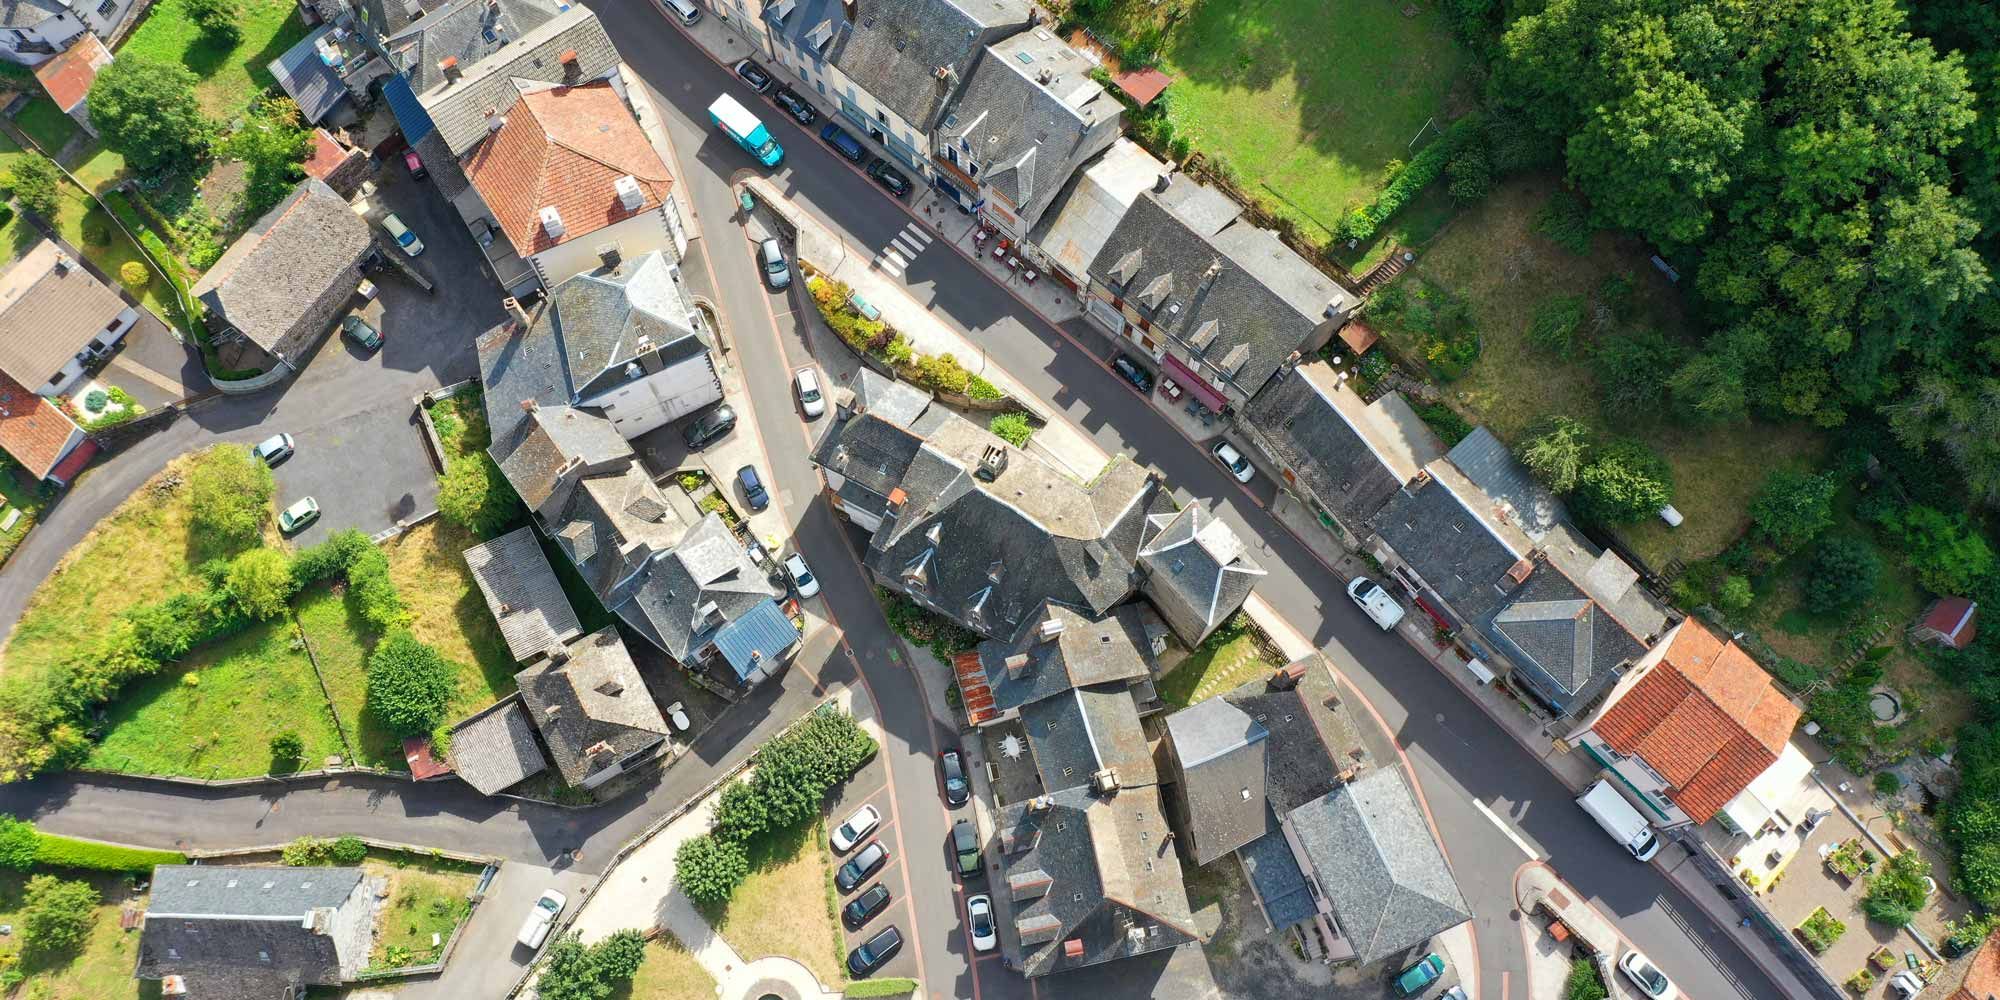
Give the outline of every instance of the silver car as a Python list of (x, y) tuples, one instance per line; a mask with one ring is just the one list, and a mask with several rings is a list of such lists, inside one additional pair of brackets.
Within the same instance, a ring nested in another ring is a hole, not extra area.
[(811, 572), (802, 556), (795, 553), (784, 561), (784, 569), (795, 587), (801, 599), (815, 597), (820, 591), (820, 585), (817, 579)]
[(279, 433), (260, 442), (253, 449), (254, 455), (268, 466), (274, 466), (294, 454), (294, 440), (289, 434)]
[(791, 276), (789, 264), (785, 259), (781, 245), (775, 238), (766, 238), (759, 244), (758, 261), (766, 283), (771, 290), (781, 290), (787, 288), (791, 282)]
[(802, 412), (807, 419), (816, 419), (825, 413), (825, 405), (816, 370), (810, 367), (798, 369), (795, 375), (795, 392), (800, 402)]

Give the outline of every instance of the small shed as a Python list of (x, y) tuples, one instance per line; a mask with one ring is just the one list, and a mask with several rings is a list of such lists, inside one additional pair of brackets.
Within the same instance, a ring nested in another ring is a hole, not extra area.
[(1119, 72), (1113, 76), (1113, 84), (1139, 107), (1145, 107), (1158, 97), (1173, 81), (1171, 76), (1155, 68)]
[(1357, 358), (1363, 355), (1379, 341), (1379, 334), (1361, 319), (1353, 319), (1340, 329), (1339, 338), (1348, 350)]
[[(113, 54), (93, 32), (84, 32), (63, 52), (35, 67), (34, 74), (54, 103), (92, 137), (97, 134), (89, 120), (86, 98), (97, 73), (113, 61)], [(58, 151), (51, 148), (47, 153), (52, 156)]]
[(1934, 601), (1911, 630), (1911, 636), (1914, 641), (1933, 643), (1944, 648), (1963, 649), (1976, 637), (1977, 605), (1972, 599), (1964, 597), (1945, 597)]

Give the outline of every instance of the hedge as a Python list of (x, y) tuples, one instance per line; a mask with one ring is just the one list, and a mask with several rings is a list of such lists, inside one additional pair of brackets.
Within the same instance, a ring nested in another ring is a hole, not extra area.
[(850, 998), (878, 998), (900, 996), (913, 993), (918, 985), (916, 980), (908, 978), (883, 978), (858, 981), (849, 984), (844, 991), (844, 996)]
[(165, 864), (184, 864), (187, 860), (186, 856), (178, 852), (137, 848), (76, 839), (38, 832), (37, 865), (115, 872), (150, 873), (154, 866)]
[(1382, 223), (1441, 175), (1447, 163), (1464, 144), (1475, 137), (1480, 126), (1478, 115), (1468, 115), (1459, 119), (1446, 129), (1442, 136), (1416, 155), (1376, 197), (1371, 204), (1355, 208), (1338, 223), (1336, 237), (1366, 242), (1373, 237)]

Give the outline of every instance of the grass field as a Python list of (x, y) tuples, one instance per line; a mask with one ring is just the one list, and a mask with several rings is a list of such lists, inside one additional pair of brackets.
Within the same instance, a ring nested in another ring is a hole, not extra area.
[(663, 932), (648, 942), (643, 963), (629, 984), (613, 994), (613, 1000), (693, 1000), (714, 996), (717, 984), (680, 942), (667, 932)]
[[(268, 741), (280, 732), (296, 731), (305, 742), (304, 767), (317, 768), (328, 755), (345, 754), (327, 702), (288, 617), (280, 617), (192, 653), (178, 667), (132, 682), (106, 707), (105, 734), (89, 758), (89, 767), (136, 773), (181, 775), (205, 778), (243, 777), (267, 773), (273, 765)], [(188, 676), (199, 677), (195, 685), (183, 681)]]
[(292, 604), (300, 626), (308, 640), (332, 698), (332, 706), (354, 747), (358, 763), (395, 770), (407, 770), (399, 738), (381, 727), (365, 708), (367, 658), (376, 640), (366, 623), (345, 598), (346, 586), (334, 583), (321, 583), (296, 596)]
[[(372, 857), (362, 865), (366, 874), (388, 878), (389, 897), (379, 913), (370, 967), (395, 968), (435, 961), (457, 925), (470, 915), (471, 905), (468, 896), (477, 884), (480, 866), (400, 854)], [(440, 943), (432, 946), (433, 933)]]
[[(0, 498), (4, 498), (5, 509), (18, 509), (23, 513), (12, 528), (0, 533), (0, 564), (4, 564), (35, 524), (44, 505), (44, 501), (38, 485), (26, 481), (18, 469), (0, 470)], [(9, 227), (18, 223), (18, 218), (9, 222)], [(4, 239), (5, 231), (0, 228), (0, 239)]]
[[(86, 879), (98, 888), (102, 902), (96, 909), (94, 922), (82, 947), (73, 954), (50, 959), (32, 959), (19, 967), (26, 975), (23, 985), (9, 995), (27, 1000), (158, 1000), (160, 993), (158, 981), (142, 982), (131, 977), (137, 959), (138, 931), (122, 931), (117, 924), (120, 906), (128, 900), (143, 909), (146, 897), (133, 895), (121, 877), (82, 872), (58, 871), (50, 873), (66, 879)], [(0, 871), (0, 922), (18, 929), (23, 926), (22, 891), (31, 873)], [(0, 964), (12, 966), (21, 952), (21, 935), (16, 933), (0, 937)]]
[(748, 961), (775, 955), (791, 958), (805, 964), (822, 984), (836, 986), (846, 980), (841, 961), (841, 931), (825, 903), (832, 864), (827, 848), (824, 824), (817, 821), (760, 839), (751, 849), (751, 874), (719, 914), (708, 913), (714, 929)]
[(1254, 634), (1247, 631), (1233, 639), (1218, 643), (1211, 639), (1164, 675), (1156, 686), (1162, 701), (1172, 708), (1182, 708), (1232, 689), (1282, 666), (1261, 649)]
[[(93, 198), (65, 181), (61, 187), (61, 202), (56, 227), (66, 241), (82, 250), (91, 262), (116, 282), (123, 263), (134, 261), (145, 262), (141, 252)], [(139, 293), (143, 306), (162, 318), (172, 315), (173, 290), (149, 270), (149, 282)], [(85, 237), (86, 230), (106, 236), (106, 243), (94, 244)]]
[(78, 130), (76, 122), (56, 106), (53, 100), (45, 96), (36, 96), (14, 117), (14, 123), (48, 155), (54, 157)]
[(386, 543), (392, 578), (413, 615), (412, 632), (460, 667), (459, 686), (446, 718), (458, 720), (516, 690), (513, 677), (518, 668), (461, 555), (477, 540), (464, 529), (435, 518)]
[(254, 96), (276, 83), (266, 66), (308, 33), (297, 13), (296, 5), (285, 0), (245, 0), (239, 6), (240, 39), (232, 46), (217, 45), (202, 33), (189, 14), (183, 0), (159, 0), (117, 52), (120, 57), (140, 56), (184, 65), (198, 77), (197, 95), (206, 113), (225, 122), (240, 114)]

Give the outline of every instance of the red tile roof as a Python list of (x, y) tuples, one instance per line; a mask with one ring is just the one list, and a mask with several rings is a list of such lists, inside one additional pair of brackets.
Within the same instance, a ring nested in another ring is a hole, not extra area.
[(432, 742), (428, 736), (406, 737), (402, 742), (402, 747), (412, 780), (421, 781), (453, 773), (452, 769), (434, 756)]
[(976, 725), (989, 721), (997, 715), (995, 703), (985, 678), (984, 668), (976, 651), (958, 653), (953, 659), (953, 666), (958, 679), (963, 709), (970, 723)]
[(53, 404), (27, 390), (4, 373), (0, 373), (0, 446), (37, 479), (46, 478), (64, 455), (72, 434), (78, 431), (77, 426)]
[[(113, 61), (112, 54), (94, 33), (85, 32), (66, 50), (36, 67), (34, 73), (56, 105), (66, 113), (83, 103), (99, 69)], [(55, 150), (47, 150), (51, 156)]]
[(83, 470), (99, 451), (99, 447), (95, 440), (85, 437), (79, 444), (50, 471), (47, 477), (65, 485), (73, 483), (76, 476)]
[(1921, 627), (1933, 631), (1939, 640), (1956, 649), (1964, 649), (1976, 635), (1976, 603), (1966, 597), (1946, 597), (1935, 601), (1920, 622)]
[(1949, 1000), (1990, 1000), (2000, 996), (2000, 931), (1988, 937), (1973, 958), (1964, 981), (1958, 991), (1950, 996)]
[(1778, 759), (1801, 710), (1778, 690), (1764, 671), (1734, 643), (1724, 643), (1691, 618), (1676, 631), (1659, 664), (1619, 700), (1593, 728), (1618, 753), (1640, 756), (1672, 786), (1671, 799), (1696, 822), (1704, 822)]
[[(576, 87), (557, 87), (523, 94), (498, 131), (484, 139), (466, 159), (466, 173), (519, 253), (524, 257), (583, 237), (605, 227), (659, 207), (672, 189), (672, 177), (640, 127), (609, 82), (600, 81)], [(625, 209), (614, 189), (617, 178), (630, 174), (639, 182), (644, 199), (638, 211)], [(563, 236), (551, 239), (539, 220), (540, 209), (555, 206), (562, 222)]]
[(1171, 84), (1173, 77), (1155, 68), (1117, 73), (1113, 78), (1114, 84), (1137, 104), (1142, 107), (1152, 102)]
[(312, 155), (301, 165), (307, 175), (324, 181), (333, 171), (345, 162), (347, 153), (325, 128), (315, 128), (312, 133), (313, 139)]

